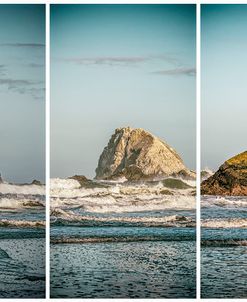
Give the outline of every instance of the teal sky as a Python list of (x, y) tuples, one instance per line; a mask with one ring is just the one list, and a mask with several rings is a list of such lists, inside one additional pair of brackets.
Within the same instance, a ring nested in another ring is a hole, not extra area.
[(51, 5), (51, 177), (65, 177), (75, 174), (83, 174), (89, 177), (94, 177), (98, 159), (103, 149), (115, 128), (124, 126), (141, 127), (162, 138), (178, 151), (189, 168), (195, 169), (195, 54), (196, 12), (195, 5)]
[(202, 41), (201, 64), (202, 77), (202, 167), (208, 166), (214, 169), (218, 168), (226, 159), (246, 150), (246, 143), (247, 125), (246, 121), (247, 103), (247, 87), (246, 83), (247, 75), (247, 5), (202, 5), (202, 28), (201, 37)]
[(1, 141), (0, 160), (0, 171), (5, 179), (12, 182), (28, 182), (37, 179), (44, 181), (45, 177), (45, 104), (44, 96), (45, 78), (45, 70), (44, 66), (45, 56), (45, 5), (12, 5), (0, 5), (0, 101), (1, 107), (0, 130)]

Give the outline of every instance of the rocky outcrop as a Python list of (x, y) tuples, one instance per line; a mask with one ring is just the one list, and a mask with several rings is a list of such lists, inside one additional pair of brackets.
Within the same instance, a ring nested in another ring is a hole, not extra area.
[(206, 195), (227, 195), (232, 196), (230, 195), (241, 196), (247, 196), (247, 151), (242, 153), (235, 156), (228, 160), (221, 166), (217, 172), (206, 180), (203, 181), (201, 185), (201, 194)]
[(193, 173), (187, 169), (179, 155), (170, 146), (160, 139), (154, 136), (148, 132), (142, 129), (133, 129), (129, 127), (115, 129), (115, 132), (110, 139), (108, 144), (104, 149), (99, 159), (98, 166), (96, 169), (96, 179), (116, 179), (124, 177), (128, 180), (144, 180), (159, 176), (166, 176), (182, 174), (183, 176), (194, 177)]
[(68, 179), (72, 179), (78, 181), (82, 189), (83, 188), (88, 188), (107, 187), (103, 184), (101, 184), (97, 182), (95, 182), (89, 179), (83, 175), (75, 175), (73, 176), (68, 178)]
[(39, 181), (35, 179), (34, 179), (31, 184), (32, 185), (42, 186), (43, 184)]

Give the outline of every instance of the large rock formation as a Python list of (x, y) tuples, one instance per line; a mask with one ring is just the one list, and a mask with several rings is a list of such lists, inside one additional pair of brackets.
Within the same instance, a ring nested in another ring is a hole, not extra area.
[(242, 153), (235, 156), (228, 160), (222, 165), (220, 167), (218, 171), (213, 175), (206, 180), (202, 182), (201, 187), (201, 194), (208, 195), (224, 195), (247, 196), (247, 151)]
[(116, 129), (108, 144), (104, 149), (99, 159), (98, 166), (96, 169), (96, 179), (111, 179), (124, 177), (129, 180), (137, 180), (150, 179), (157, 176), (164, 176), (177, 175), (193, 177), (193, 173), (186, 168), (182, 160), (176, 152), (166, 143), (143, 129), (133, 129), (129, 127)]

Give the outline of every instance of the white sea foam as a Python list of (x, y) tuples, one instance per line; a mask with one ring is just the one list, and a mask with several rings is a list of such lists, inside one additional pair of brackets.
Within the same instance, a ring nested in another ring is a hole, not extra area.
[(0, 209), (19, 209), (37, 207), (44, 207), (45, 205), (45, 201), (44, 199), (40, 199), (35, 196), (36, 197), (26, 198), (21, 198), (17, 196), (16, 198), (6, 197), (0, 198)]
[(41, 228), (45, 227), (45, 222), (43, 221), (29, 221), (13, 220), (1, 219), (0, 222), (0, 227), (9, 227), (26, 228)]
[(219, 219), (213, 218), (215, 219), (206, 219), (201, 221), (201, 226), (207, 228), (247, 228), (247, 218), (237, 218)]
[(208, 174), (208, 176), (203, 178), (204, 179), (205, 179), (213, 175), (215, 172), (208, 167), (207, 166), (201, 170), (204, 171)]
[(140, 200), (122, 198), (122, 200), (116, 200), (112, 195), (107, 197), (101, 197), (93, 198), (89, 197), (85, 198), (69, 199), (51, 198), (51, 207), (53, 208), (60, 207), (64, 209), (74, 207), (81, 207), (84, 211), (88, 212), (99, 213), (115, 213), (132, 212), (155, 211), (159, 211), (166, 210), (170, 209), (187, 210), (195, 209), (195, 201), (193, 197), (185, 196), (169, 196), (158, 199), (157, 196), (147, 196), (146, 199), (138, 199)]
[(247, 197), (243, 197), (225, 196), (203, 196), (201, 202), (202, 207), (206, 208), (207, 207), (216, 207), (235, 208), (241, 208), (239, 207), (247, 208)]
[(149, 226), (158, 226), (162, 227), (173, 226), (177, 226), (184, 225), (191, 226), (195, 223), (192, 218), (183, 216), (176, 215), (172, 215), (159, 217), (139, 217), (135, 216), (131, 217), (103, 217), (89, 216), (76, 214), (72, 211), (65, 211), (61, 209), (54, 209), (51, 214), (52, 218), (52, 223), (56, 223), (58, 220), (68, 224), (71, 223), (78, 223), (85, 224), (100, 223), (101, 225), (105, 223), (108, 224), (121, 224)]
[(95, 199), (90, 202), (85, 203), (83, 207), (86, 211), (103, 213), (110, 212), (120, 213), (123, 212), (130, 212), (153, 211), (158, 211), (170, 209), (191, 209), (195, 208), (195, 201), (193, 197), (169, 196), (165, 196), (167, 197), (161, 196), (157, 197), (156, 195), (141, 195), (136, 198), (123, 198), (115, 202), (106, 204), (107, 203), (102, 202), (98, 199), (96, 204)]
[(176, 178), (182, 181), (192, 187), (196, 187), (196, 179), (194, 180), (184, 179), (180, 177), (181, 178)]
[(1, 183), (0, 186), (0, 209), (20, 209), (24, 208), (41, 206), (41, 207), (45, 206), (45, 197), (44, 199), (45, 191), (45, 186), (34, 185), (17, 185), (5, 183)]
[(104, 183), (102, 184), (106, 183), (110, 183), (114, 184), (119, 183), (123, 183), (127, 181), (127, 178), (123, 176), (124, 177), (120, 177), (116, 180), (106, 180), (108, 181), (102, 180), (98, 180), (99, 183)]
[(66, 179), (56, 178), (52, 178), (50, 181), (50, 188), (52, 191), (61, 190), (71, 190), (80, 188), (80, 185), (78, 181), (73, 179)]
[(85, 188), (80, 186), (78, 181), (70, 179), (57, 179), (51, 179), (51, 208), (53, 209), (58, 208), (66, 210), (75, 209), (80, 209), (81, 212), (102, 213), (123, 213), (132, 212), (155, 211), (160, 211), (169, 209), (188, 210), (194, 210), (196, 205), (195, 198), (192, 194), (193, 189), (178, 190), (165, 188), (161, 181), (154, 183), (113, 183), (105, 182), (106, 186), (104, 187), (101, 186), (97, 187), (97, 182), (93, 188)]
[[(71, 179), (61, 179), (55, 178), (57, 179), (51, 179), (51, 196), (56, 197), (70, 197), (72, 198), (77, 197), (81, 197), (100, 194), (110, 194), (114, 193), (118, 194), (120, 193), (126, 195), (143, 194), (141, 193), (154, 194), (159, 194), (161, 190), (165, 188), (161, 182), (157, 182), (155, 185), (151, 183), (145, 183), (135, 184), (127, 183), (129, 184), (115, 183), (111, 183), (107, 182), (108, 186), (104, 187), (97, 187), (97, 183), (95, 183), (95, 187), (91, 188), (87, 188), (81, 187), (78, 181)], [(183, 190), (173, 189), (167, 189), (171, 192), (184, 194), (186, 195), (190, 193), (192, 189)]]
[(45, 186), (34, 185), (16, 185), (5, 183), (1, 183), (0, 186), (0, 193), (5, 194), (21, 194), (25, 195), (29, 194), (36, 195), (44, 195), (45, 193)]
[(50, 187), (51, 191), (50, 193), (52, 197), (72, 198), (79, 197), (83, 197), (89, 195), (100, 193), (109, 193), (109, 190), (106, 188), (94, 188), (90, 189), (82, 188), (81, 187), (80, 183), (76, 180), (72, 179), (68, 179), (52, 178), (50, 182)]
[(129, 184), (125, 185), (118, 183), (110, 185), (106, 187), (84, 188), (81, 188), (77, 181), (66, 179), (55, 179), (51, 187), (51, 207), (54, 208), (58, 207), (63, 208), (79, 207), (83, 210), (88, 212), (107, 213), (111, 212), (114, 213), (162, 210), (169, 209), (195, 209), (195, 197), (191, 195), (192, 189), (180, 190), (168, 189), (168, 195), (165, 194), (167, 190), (160, 181), (156, 185), (143, 183), (144, 184)]
[(11, 209), (15, 209), (23, 207), (23, 206), (22, 202), (19, 201), (15, 199), (4, 198), (0, 198), (0, 207), (1, 209), (6, 208), (6, 209), (10, 208)]

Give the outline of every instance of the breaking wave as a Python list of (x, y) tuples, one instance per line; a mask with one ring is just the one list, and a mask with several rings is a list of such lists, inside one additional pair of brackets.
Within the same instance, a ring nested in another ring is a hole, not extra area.
[[(0, 218), (1, 238), (7, 238), (16, 235), (17, 237), (21, 235), (23, 231), (21, 231), (23, 229), (45, 229), (44, 213), (45, 201), (44, 190), (44, 186), (34, 185), (12, 185), (4, 183), (0, 185)], [(15, 232), (10, 232), (2, 234), (5, 229), (12, 229), (10, 228), (20, 229), (19, 235)]]
[(168, 197), (144, 195), (136, 197), (132, 197), (126, 198), (122, 196), (116, 196), (108, 195), (106, 196), (93, 196), (82, 198), (69, 199), (67, 198), (62, 199), (60, 198), (51, 198), (51, 204), (52, 208), (59, 207), (59, 208), (76, 207), (86, 212), (99, 213), (117, 213), (132, 212), (155, 211), (160, 211), (168, 209), (195, 209), (195, 202), (193, 197), (186, 197), (188, 196), (180, 197)]
[(80, 184), (77, 180), (71, 179), (70, 179), (52, 178), (50, 181), (50, 187), (51, 191), (55, 193), (56, 191), (59, 192), (59, 190), (71, 190), (80, 188)]
[(201, 180), (205, 180), (214, 174), (214, 170), (213, 172), (210, 168), (206, 167), (203, 169), (202, 168), (201, 175)]
[[(114, 193), (119, 194), (125, 194), (127, 195), (132, 194), (149, 193), (158, 194), (167, 187), (162, 181), (144, 182), (139, 183), (131, 182), (124, 183), (104, 181), (93, 181), (91, 187), (83, 187), (77, 180), (71, 179), (65, 179), (55, 178), (50, 180), (51, 194), (54, 197), (63, 197), (67, 198), (82, 197), (95, 194), (110, 194)], [(169, 192), (172, 193), (179, 191), (175, 186), (185, 184), (188, 188), (194, 189), (195, 181), (183, 181), (175, 178), (174, 183), (174, 187), (170, 187), (171, 191)], [(179, 190), (187, 195), (189, 193), (185, 190)], [(186, 182), (193, 183), (193, 186), (187, 184)], [(171, 180), (170, 182), (172, 185), (172, 180), (174, 180), (169, 178), (165, 180)]]
[(135, 216), (131, 217), (101, 217), (82, 215), (78, 215), (71, 211), (64, 211), (61, 209), (54, 209), (51, 213), (51, 223), (55, 225), (64, 225), (97, 226), (130, 226), (157, 227), (195, 227), (195, 220), (190, 217), (175, 215), (160, 217), (139, 217)]
[(220, 218), (220, 219), (215, 218), (213, 219), (206, 219), (201, 221), (201, 226), (207, 228), (247, 228), (247, 218), (228, 218), (224, 219)]
[(132, 212), (155, 211), (159, 211), (169, 209), (195, 209), (196, 204), (194, 195), (192, 197), (193, 188), (186, 189), (182, 190), (167, 188), (159, 181), (151, 184), (147, 183), (138, 184), (138, 185), (130, 183), (126, 184), (119, 183), (109, 184), (106, 186), (98, 186), (91, 188), (85, 188), (81, 187), (78, 181), (71, 179), (51, 179), (51, 207), (66, 209), (79, 207), (83, 212), (102, 213), (117, 213)]
[(241, 196), (243, 197), (233, 196), (226, 197), (224, 196), (203, 196), (201, 202), (202, 209), (203, 208), (217, 207), (234, 208), (247, 208), (247, 197)]
[(34, 185), (14, 185), (6, 183), (1, 183), (0, 186), (0, 209), (19, 209), (37, 207), (44, 207), (45, 205), (45, 188), (44, 186)]
[(0, 222), (0, 227), (6, 227), (23, 228), (44, 228), (45, 226), (45, 222), (43, 221), (25, 221), (17, 220), (1, 219)]
[(5, 183), (1, 183), (0, 186), (0, 192), (3, 194), (17, 194), (28, 195), (26, 194), (35, 195), (44, 195), (45, 193), (45, 187), (43, 184), (42, 186), (33, 184), (31, 185), (17, 185)]
[(0, 199), (0, 209), (20, 209), (25, 208), (40, 207), (44, 207), (45, 205), (45, 201), (41, 199), (36, 198), (30, 199), (32, 198), (9, 198), (5, 197)]

